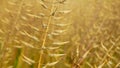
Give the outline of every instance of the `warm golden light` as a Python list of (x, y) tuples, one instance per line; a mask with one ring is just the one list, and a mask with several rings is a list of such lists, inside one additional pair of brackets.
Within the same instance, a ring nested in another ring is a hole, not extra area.
[(0, 0), (0, 68), (120, 68), (120, 7), (120, 0)]

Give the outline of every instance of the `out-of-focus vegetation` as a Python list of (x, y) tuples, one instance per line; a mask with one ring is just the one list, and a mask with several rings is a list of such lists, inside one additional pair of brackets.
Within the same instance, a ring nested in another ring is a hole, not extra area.
[(0, 0), (0, 68), (120, 68), (120, 7), (120, 0)]

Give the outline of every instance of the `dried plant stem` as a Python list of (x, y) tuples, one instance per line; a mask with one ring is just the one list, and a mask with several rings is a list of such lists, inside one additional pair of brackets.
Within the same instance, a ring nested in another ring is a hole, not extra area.
[[(45, 45), (47, 35), (49, 28), (49, 26), (51, 22), (51, 18), (50, 16), (48, 24), (44, 37), (43, 42), (41, 47), (43, 48)], [(43, 50), (41, 50), (41, 52), (39, 60), (38, 68), (40, 68), (42, 60), (43, 52)]]
[[(41, 47), (44, 48), (45, 46), (46, 41), (48, 32), (49, 30), (52, 19), (52, 17), (54, 16), (50, 15), (47, 25), (47, 27), (43, 38), (43, 42)], [(42, 49), (40, 55), (39, 59), (38, 68), (41, 68), (42, 60), (43, 55), (43, 51)], [(53, 13), (54, 7), (54, 5), (52, 5), (51, 13), (52, 11)]]

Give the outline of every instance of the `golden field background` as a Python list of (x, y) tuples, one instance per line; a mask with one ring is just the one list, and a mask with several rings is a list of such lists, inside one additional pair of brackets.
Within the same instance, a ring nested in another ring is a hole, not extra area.
[(0, 0), (0, 68), (120, 68), (120, 7), (120, 0)]

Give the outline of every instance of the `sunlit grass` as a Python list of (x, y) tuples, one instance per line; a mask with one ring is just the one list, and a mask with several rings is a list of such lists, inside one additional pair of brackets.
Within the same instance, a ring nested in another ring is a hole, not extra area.
[(120, 66), (120, 31), (120, 12), (119, 14), (120, 1), (118, 0), (114, 1), (110, 0), (109, 1), (101, 0), (100, 1), (96, 0), (76, 0), (78, 1), (70, 0), (8, 0), (1, 0), (0, 3), (0, 68), (119, 68)]

